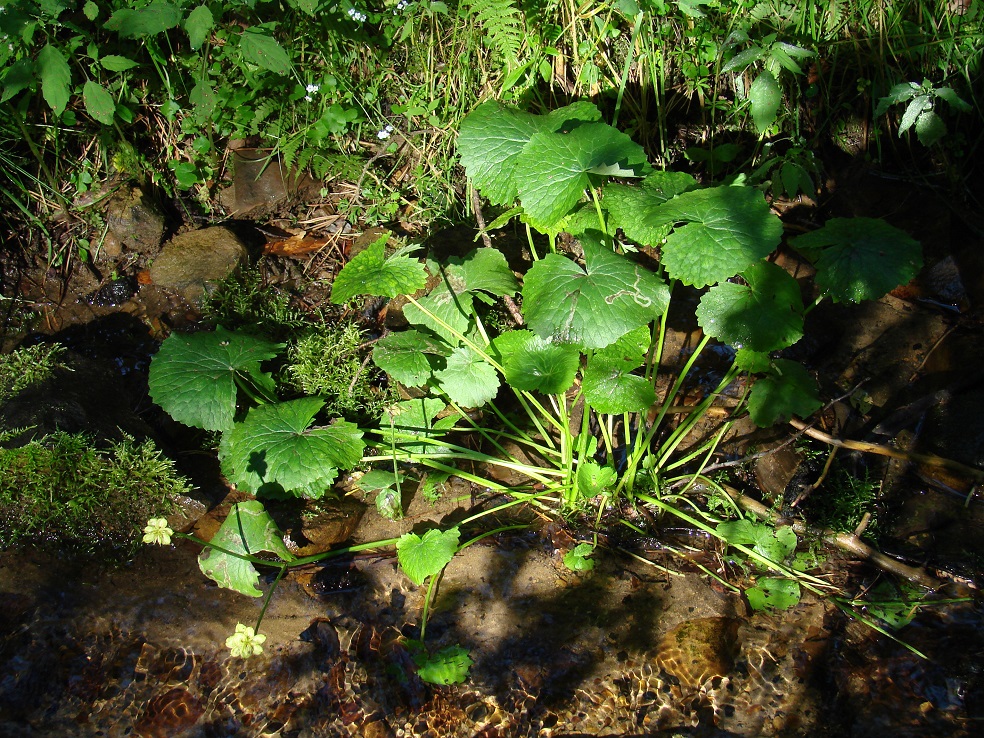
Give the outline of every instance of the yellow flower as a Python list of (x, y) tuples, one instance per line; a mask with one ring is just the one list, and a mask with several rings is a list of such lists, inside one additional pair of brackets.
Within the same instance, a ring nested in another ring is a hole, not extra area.
[(230, 649), (234, 657), (247, 658), (252, 656), (261, 654), (263, 650), (262, 645), (268, 637), (264, 634), (256, 634), (254, 628), (238, 623), (235, 634), (226, 639), (225, 645)]
[(148, 520), (148, 525), (143, 529), (144, 535), (142, 539), (144, 543), (149, 544), (169, 545), (171, 542), (171, 537), (175, 532), (169, 527), (166, 519), (162, 518), (154, 518)]

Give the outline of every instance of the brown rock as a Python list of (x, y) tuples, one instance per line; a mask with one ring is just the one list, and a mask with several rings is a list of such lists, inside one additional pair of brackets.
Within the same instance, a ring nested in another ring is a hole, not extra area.
[(149, 276), (154, 284), (170, 289), (178, 293), (193, 305), (200, 305), (206, 289), (206, 283), (223, 280), (235, 271), (248, 257), (247, 250), (238, 237), (224, 227), (211, 227), (178, 235), (167, 243), (149, 270)]

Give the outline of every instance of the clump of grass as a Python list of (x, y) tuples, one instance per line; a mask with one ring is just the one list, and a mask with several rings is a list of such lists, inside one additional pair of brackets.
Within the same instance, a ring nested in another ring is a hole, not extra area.
[(879, 533), (876, 505), (880, 489), (879, 481), (872, 477), (866, 468), (856, 474), (842, 465), (835, 465), (823, 485), (809, 496), (804, 506), (809, 519), (819, 527), (828, 528), (837, 532), (853, 533), (863, 526), (863, 534), (868, 538), (877, 539)]
[(66, 350), (61, 344), (39, 344), (34, 346), (19, 348), (8, 354), (0, 355), (0, 404), (29, 386), (47, 380), (55, 370), (66, 366), (59, 360)]
[(320, 324), (299, 337), (288, 350), (288, 363), (285, 373), (287, 380), (299, 391), (306, 395), (317, 395), (326, 399), (326, 412), (350, 418), (378, 418), (385, 406), (394, 400), (391, 392), (373, 383), (373, 367), (366, 359), (369, 350), (358, 327), (354, 323)]
[(254, 331), (280, 341), (304, 325), (305, 319), (302, 313), (291, 303), (290, 294), (265, 283), (262, 275), (257, 268), (245, 268), (220, 282), (207, 294), (202, 307), (203, 317), (206, 322), (219, 325), (229, 330), (244, 329)]
[[(148, 518), (165, 515), (173, 509), (173, 495), (188, 493), (190, 486), (151, 441), (137, 442), (127, 439), (104, 450), (95, 448), (89, 436), (57, 432), (14, 449), (0, 448), (0, 549), (29, 544), (75, 554), (131, 555), (139, 545), (141, 528)], [(0, 443), (8, 440), (16, 431), (0, 434)]]

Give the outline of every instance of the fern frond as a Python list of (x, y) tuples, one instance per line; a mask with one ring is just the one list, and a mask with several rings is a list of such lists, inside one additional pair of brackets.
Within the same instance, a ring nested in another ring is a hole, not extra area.
[(254, 116), (250, 124), (250, 131), (252, 135), (257, 135), (261, 132), (260, 128), (263, 123), (277, 107), (278, 103), (275, 99), (271, 97), (261, 102), (256, 108), (254, 112)]
[(499, 53), (504, 59), (507, 67), (514, 66), (518, 61), (524, 38), (524, 20), (521, 10), (516, 7), (515, 0), (466, 0), (467, 8), (483, 28), (485, 45)]
[(289, 170), (293, 168), (299, 150), (303, 145), (306, 137), (304, 133), (300, 133), (292, 136), (281, 143), (280, 148), (280, 155), (282, 164), (285, 170)]

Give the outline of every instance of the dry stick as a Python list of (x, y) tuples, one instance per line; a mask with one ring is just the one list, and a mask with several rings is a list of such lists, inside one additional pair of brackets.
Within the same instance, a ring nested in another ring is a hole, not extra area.
[[(477, 189), (470, 187), (472, 204), (476, 220), (479, 227), (479, 232), (485, 247), (493, 249), (491, 240), (486, 230), (486, 223), (482, 213), (480, 199)], [(524, 319), (518, 307), (513, 299), (510, 295), (504, 295), (503, 300), (513, 320), (520, 326), (524, 325)]]
[[(920, 586), (932, 589), (940, 588), (943, 583), (923, 570), (907, 565), (892, 558), (867, 545), (855, 535), (850, 533), (839, 533), (826, 529), (821, 532), (826, 542), (866, 560), (882, 570), (906, 579)], [(727, 485), (721, 485), (724, 490), (738, 506), (771, 523), (775, 523), (777, 516), (762, 503), (747, 496)], [(792, 523), (793, 531), (799, 534), (809, 533), (807, 526), (798, 520)]]
[(799, 420), (791, 419), (788, 423), (809, 437), (836, 447), (881, 455), (893, 458), (945, 469), (968, 477), (978, 484), (984, 483), (984, 471), (963, 464), (959, 462), (934, 455), (900, 451), (886, 446), (858, 441), (838, 439), (814, 428)]

